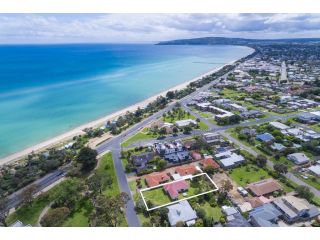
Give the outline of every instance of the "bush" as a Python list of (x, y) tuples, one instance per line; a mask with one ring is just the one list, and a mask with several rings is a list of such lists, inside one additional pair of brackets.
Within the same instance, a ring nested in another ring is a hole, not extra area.
[(56, 227), (61, 225), (67, 218), (70, 214), (70, 212), (69, 208), (65, 207), (61, 207), (61, 208), (52, 209), (46, 214), (44, 216), (41, 220), (41, 226), (48, 227)]

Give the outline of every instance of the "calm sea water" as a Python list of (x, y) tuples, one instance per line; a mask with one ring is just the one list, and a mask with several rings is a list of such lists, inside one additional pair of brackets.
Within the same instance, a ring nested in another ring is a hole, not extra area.
[(252, 49), (246, 47), (232, 46), (177, 46), (90, 44), (79, 44), (75, 45), (34, 45), (0, 46), (0, 158), (62, 133), (89, 121), (93, 120), (138, 102), (169, 88), (193, 78), (212, 69), (251, 53)]

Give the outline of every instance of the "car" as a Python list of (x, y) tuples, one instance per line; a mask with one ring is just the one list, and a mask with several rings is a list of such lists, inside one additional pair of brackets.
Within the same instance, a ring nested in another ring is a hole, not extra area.
[(246, 190), (242, 187), (238, 187), (237, 190), (242, 196), (248, 196), (248, 191)]

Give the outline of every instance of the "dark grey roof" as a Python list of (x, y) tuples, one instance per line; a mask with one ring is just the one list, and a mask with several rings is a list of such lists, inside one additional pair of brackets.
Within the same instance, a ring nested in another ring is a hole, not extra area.
[(274, 227), (278, 226), (276, 222), (278, 218), (282, 215), (280, 211), (274, 207), (271, 203), (268, 203), (258, 207), (251, 211), (249, 215), (252, 222), (254, 222), (254, 225), (257, 225), (261, 227)]

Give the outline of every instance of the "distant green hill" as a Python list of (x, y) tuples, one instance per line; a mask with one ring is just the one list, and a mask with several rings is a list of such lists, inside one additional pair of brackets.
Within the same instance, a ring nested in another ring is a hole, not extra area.
[(159, 42), (158, 45), (258, 45), (281, 44), (299, 44), (303, 43), (314, 44), (319, 44), (320, 42), (320, 38), (303, 38), (281, 39), (252, 39), (236, 38), (214, 37), (204, 37), (204, 38), (182, 39), (169, 41)]

